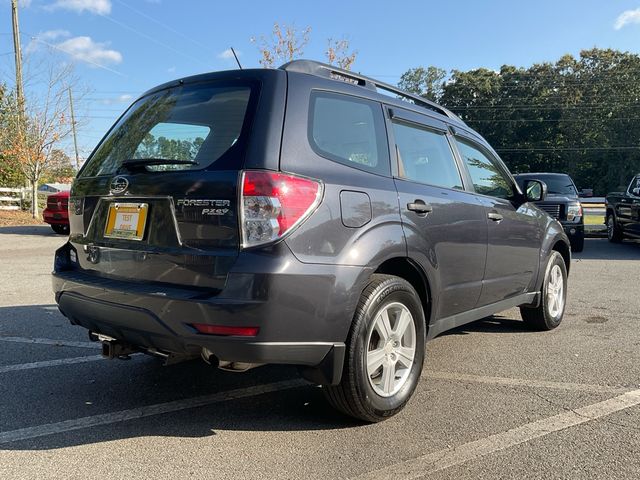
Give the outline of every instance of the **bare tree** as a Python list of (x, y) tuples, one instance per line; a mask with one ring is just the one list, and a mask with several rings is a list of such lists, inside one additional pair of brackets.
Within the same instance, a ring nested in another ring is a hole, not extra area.
[(327, 42), (327, 49), (325, 53), (329, 64), (335, 65), (345, 70), (350, 70), (357, 57), (357, 51), (353, 51), (349, 52), (350, 45), (348, 40), (343, 38), (343, 39), (336, 40), (329, 38)]
[(259, 39), (252, 37), (251, 42), (257, 45), (260, 53), (260, 64), (266, 68), (273, 68), (278, 64), (285, 63), (300, 57), (304, 54), (304, 49), (308, 43), (311, 31), (311, 27), (306, 27), (299, 31), (293, 24), (289, 25), (274, 22), (273, 30), (270, 37), (261, 36)]
[(3, 157), (12, 158), (19, 166), (30, 186), (32, 194), (32, 204), (31, 211), (34, 218), (38, 218), (37, 186), (40, 179), (55, 161), (55, 157), (52, 153), (56, 144), (69, 135), (72, 128), (68, 113), (69, 106), (67, 92), (70, 79), (73, 78), (73, 64), (57, 64), (49, 67), (43, 83), (40, 97), (34, 94), (26, 98), (25, 120), (20, 120), (17, 102), (12, 104), (12, 111), (6, 112), (9, 121), (4, 122), (6, 126), (0, 134), (0, 152)]

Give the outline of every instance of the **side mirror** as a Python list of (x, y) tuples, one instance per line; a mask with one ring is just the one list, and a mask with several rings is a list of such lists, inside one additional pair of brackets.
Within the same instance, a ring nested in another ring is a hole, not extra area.
[(640, 188), (634, 188), (632, 191), (632, 193), (636, 196), (640, 196)]
[(547, 185), (543, 181), (537, 180), (526, 180), (524, 184), (524, 194), (527, 201), (533, 202), (542, 201), (546, 198), (547, 194)]

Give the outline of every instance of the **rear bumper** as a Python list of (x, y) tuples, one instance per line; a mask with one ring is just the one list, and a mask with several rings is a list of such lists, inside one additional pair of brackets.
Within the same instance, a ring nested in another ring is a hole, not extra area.
[(68, 211), (53, 211), (46, 208), (43, 211), (43, 220), (45, 223), (52, 224), (69, 225)]
[[(246, 252), (239, 256), (234, 269), (228, 275), (225, 288), (215, 296), (209, 296), (201, 290), (174, 288), (163, 285), (102, 278), (76, 269), (69, 259), (70, 243), (57, 250), (53, 279), (53, 287), (60, 310), (74, 324), (137, 346), (155, 349), (169, 353), (199, 355), (204, 347), (221, 360), (237, 362), (291, 364), (309, 366), (330, 362), (344, 353), (344, 345), (359, 295), (369, 274), (365, 268), (330, 265), (302, 264), (281, 244), (277, 256)], [(200, 334), (192, 327), (194, 323), (230, 326), (251, 326), (260, 328), (256, 337), (221, 336)]]

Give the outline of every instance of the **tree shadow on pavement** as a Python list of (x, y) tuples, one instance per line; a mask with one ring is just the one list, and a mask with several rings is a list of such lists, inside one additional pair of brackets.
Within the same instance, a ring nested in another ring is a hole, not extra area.
[(34, 225), (14, 226), (10, 226), (0, 227), (0, 235), (5, 234), (20, 235), (39, 236), (43, 236), (56, 237), (63, 238), (64, 236), (54, 232), (49, 225), (44, 224), (42, 225)]

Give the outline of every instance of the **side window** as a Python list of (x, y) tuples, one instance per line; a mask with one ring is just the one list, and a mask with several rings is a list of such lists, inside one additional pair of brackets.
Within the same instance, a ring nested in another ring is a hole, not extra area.
[(316, 153), (329, 159), (352, 167), (371, 172), (386, 175), (390, 175), (390, 167), (384, 120), (380, 104), (346, 95), (321, 92), (312, 92), (310, 109), (309, 128), (308, 132), (310, 144)]
[(456, 139), (457, 144), (461, 155), (468, 169), (476, 192), (485, 195), (499, 198), (508, 199), (514, 196), (513, 186), (510, 180), (494, 162), (486, 155), (481, 150), (462, 140)]
[(632, 180), (630, 184), (628, 189), (628, 193), (633, 195), (640, 196), (640, 174), (633, 179)]
[(427, 184), (449, 188), (462, 189), (462, 181), (452, 151), (445, 134), (440, 133), (404, 123), (398, 123), (394, 121), (393, 126), (399, 165), (399, 173), (401, 177)]

